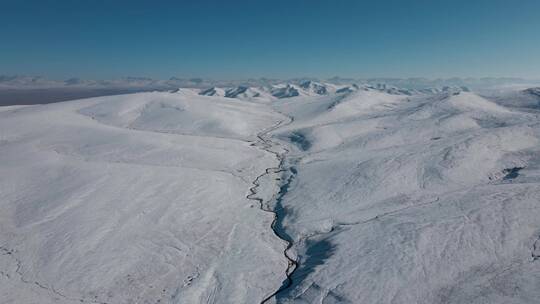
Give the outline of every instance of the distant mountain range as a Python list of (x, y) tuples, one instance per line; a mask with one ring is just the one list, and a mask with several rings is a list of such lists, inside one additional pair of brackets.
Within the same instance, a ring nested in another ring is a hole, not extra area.
[(322, 96), (332, 94), (345, 95), (359, 90), (370, 91), (378, 91), (393, 95), (405, 95), (430, 94), (444, 92), (455, 93), (453, 92), (469, 91), (469, 88), (462, 86), (448, 86), (419, 89), (412, 89), (400, 88), (386, 84), (377, 83), (376, 85), (351, 83), (345, 84), (337, 84), (326, 82), (319, 82), (311, 80), (303, 80), (305, 81), (288, 82), (271, 85), (258, 86), (252, 87), (243, 85), (232, 87), (212, 87), (203, 89), (193, 88), (188, 88), (173, 90), (173, 92), (186, 92), (187, 89), (190, 93), (206, 96), (214, 96), (247, 100), (269, 101), (275, 99), (298, 97)]
[[(166, 80), (143, 77), (127, 77), (109, 80), (89, 80), (77, 78), (72, 78), (64, 80), (54, 80), (38, 76), (0, 76), (0, 89), (21, 89), (76, 88), (95, 89), (118, 88), (167, 90), (178, 88), (191, 88), (210, 89), (215, 87), (228, 88), (246, 88), (246, 92), (241, 90), (228, 92), (229, 95), (256, 94), (256, 92), (249, 92), (247, 88), (256, 87), (268, 87), (283, 84), (297, 85), (303, 90), (307, 90), (319, 94), (324, 94), (327, 88), (318, 84), (323, 83), (337, 85), (344, 85), (353, 84), (377, 86), (391, 86), (396, 88), (422, 90), (435, 88), (452, 87), (466, 87), (474, 90), (504, 87), (509, 86), (534, 86), (539, 84), (540, 80), (530, 80), (518, 78), (453, 78), (439, 79), (417, 78), (373, 78), (359, 79), (335, 77), (329, 79), (299, 78), (285, 80), (264, 78), (240, 80), (215, 80), (199, 78), (184, 78), (172, 77)], [(295, 88), (285, 86), (274, 93), (287, 95), (294, 94)]]
[(184, 78), (172, 77), (165, 80), (142, 77), (127, 77), (110, 80), (89, 80), (77, 78), (72, 78), (64, 80), (52, 80), (44, 77), (28, 76), (0, 76), (0, 106), (28, 104), (41, 104), (85, 98), (150, 91), (183, 91), (187, 90), (195, 94), (264, 102), (278, 99), (302, 96), (315, 96), (331, 94), (345, 94), (360, 90), (375, 90), (395, 95), (429, 94), (443, 92), (473, 91), (485, 95), (502, 96), (502, 92), (521, 90), (540, 86), (540, 81), (536, 81), (516, 78), (460, 78), (438, 79), (416, 78), (401, 79), (397, 78), (382, 78), (356, 79), (335, 77), (323, 80), (312, 78), (299, 78), (284, 80), (263, 78), (242, 80), (217, 80), (198, 78)]

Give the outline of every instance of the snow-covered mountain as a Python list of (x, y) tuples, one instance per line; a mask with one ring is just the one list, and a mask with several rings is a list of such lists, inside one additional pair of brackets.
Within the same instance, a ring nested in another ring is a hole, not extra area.
[(290, 83), (284, 83), (273, 85), (254, 87), (245, 86), (227, 87), (220, 88), (216, 87), (212, 87), (201, 90), (199, 94), (206, 96), (216, 96), (246, 100), (262, 100), (269, 101), (278, 99), (308, 96), (315, 96), (326, 95), (337, 92), (342, 93), (349, 91), (351, 92), (358, 89), (358, 87), (355, 83), (348, 86), (340, 85), (335, 85), (327, 83), (319, 83), (311, 81), (303, 81), (298, 84)]
[[(540, 296), (540, 129), (538, 122), (539, 89), (530, 87), (483, 96), (456, 85), (431, 89), (403, 88), (394, 85), (347, 82), (331, 83), (317, 80), (214, 85), (194, 79), (198, 86), (167, 91), (102, 97), (44, 105), (0, 107), (0, 298), (2, 303), (386, 303), (537, 303)], [(133, 84), (150, 80), (132, 79)], [(71, 86), (85, 81), (73, 79)]]
[(298, 260), (298, 266), (291, 276), (291, 286), (276, 295), (277, 303), (512, 303), (534, 303), (539, 296), (540, 272), (540, 210), (538, 203), (540, 196), (539, 170), (540, 134), (536, 114), (528, 111), (515, 111), (470, 92), (447, 92), (430, 95), (398, 95), (378, 90), (361, 90), (336, 103), (336, 98), (311, 99), (309, 103), (302, 99), (279, 102), (274, 107), (280, 112), (294, 118), (293, 123), (273, 131), (273, 136), (292, 146), (286, 158), (285, 186), (274, 206), (279, 212), (279, 227), (284, 230), (283, 236), (294, 244), (289, 253)]
[(517, 90), (505, 92), (501, 94), (491, 97), (499, 103), (512, 108), (523, 108), (540, 110), (540, 87), (536, 87), (534, 88), (530, 88), (523, 90)]
[(238, 87), (227, 89), (224, 96), (228, 98), (251, 99), (263, 98), (268, 96), (267, 92), (265, 92), (265, 90), (261, 88), (256, 88), (244, 86), (238, 86)]
[(323, 84), (312, 81), (305, 81), (299, 84), (300, 89), (301, 87), (304, 91), (320, 95), (325, 95), (329, 93), (328, 85)]
[(349, 94), (358, 90), (370, 90), (382, 92), (393, 95), (405, 95), (410, 96), (422, 94), (427, 95), (442, 93), (450, 93), (469, 92), (470, 90), (466, 87), (449, 87), (449, 86), (420, 89), (412, 89), (400, 88), (382, 83), (373, 85), (367, 84), (361, 84), (359, 85), (354, 83), (346, 84), (321, 83), (310, 80), (303, 80), (290, 83), (283, 83), (272, 85), (253, 87), (243, 85), (234, 87), (213, 87), (201, 89), (199, 95), (210, 96), (215, 96), (255, 101), (256, 100), (263, 101), (270, 101), (279, 99), (323, 96), (335, 94)]
[[(0, 107), (0, 267), (0, 303), (201, 303), (205, 298), (224, 303), (256, 303), (278, 286), (286, 263), (282, 255), (284, 246), (269, 228), (273, 219), (272, 214), (261, 211), (258, 202), (245, 198), (253, 182), (266, 168), (278, 166), (275, 155), (251, 144), (258, 133), (285, 118), (266, 106), (234, 99), (200, 96), (189, 88), (173, 93), (147, 93), (97, 98), (40, 106)], [(271, 184), (265, 191), (270, 195), (273, 191)]]
[(213, 87), (210, 88), (201, 90), (199, 93), (199, 95), (208, 96), (225, 97), (226, 94), (225, 89)]

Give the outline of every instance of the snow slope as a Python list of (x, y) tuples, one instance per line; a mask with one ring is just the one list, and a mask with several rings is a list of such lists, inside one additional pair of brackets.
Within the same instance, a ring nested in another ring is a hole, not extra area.
[(277, 207), (281, 212), (281, 225), (294, 244), (292, 250), (297, 256), (299, 265), (292, 275), (292, 286), (277, 294), (276, 301), (282, 303), (536, 303), (540, 297), (540, 265), (537, 261), (540, 235), (540, 170), (540, 133), (537, 114), (513, 111), (472, 93), (460, 92), (429, 95), (402, 96), (368, 89), (340, 99), (334, 97), (314, 99), (306, 106), (307, 100), (292, 100), (275, 104), (278, 110), (295, 118), (294, 123), (275, 132), (275, 136), (296, 147), (288, 154), (289, 184)]
[(282, 254), (284, 244), (269, 229), (273, 215), (261, 211), (246, 196), (252, 181), (268, 167), (278, 165), (275, 156), (251, 145), (256, 133), (275, 124), (284, 118), (260, 105), (205, 97), (184, 93), (145, 93), (8, 109), (0, 112), (0, 303), (256, 303), (279, 286), (286, 264)]
[(540, 90), (539, 86), (534, 88), (530, 88), (523, 90), (516, 90), (504, 92), (493, 97), (493, 99), (499, 103), (508, 107), (515, 108), (524, 108), (528, 110), (540, 109)]

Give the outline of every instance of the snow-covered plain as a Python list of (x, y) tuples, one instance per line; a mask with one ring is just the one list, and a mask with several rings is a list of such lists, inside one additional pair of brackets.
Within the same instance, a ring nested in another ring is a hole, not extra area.
[(514, 91), (486, 97), (457, 88), (416, 91), (393, 88), (304, 82), (264, 87), (190, 89), (87, 99), (39, 106), (0, 107), (0, 298), (2, 303), (480, 303), (539, 303), (540, 289), (540, 99), (537, 89)]

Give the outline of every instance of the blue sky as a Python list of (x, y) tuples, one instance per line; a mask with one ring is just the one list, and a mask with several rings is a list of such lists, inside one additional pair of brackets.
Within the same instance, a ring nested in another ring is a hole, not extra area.
[(283, 78), (309, 76), (320, 77), (419, 77), (510, 76), (540, 79), (540, 0), (508, 1), (460, 1), (350, 1), (344, 0), (326, 1), (272, 0), (260, 1), (77, 1), (50, 1), (0, 0), (0, 74), (40, 75), (55, 78), (79, 77), (100, 79), (126, 76), (169, 77), (208, 77), (220, 79), (236, 79), (252, 77), (268, 77)]

